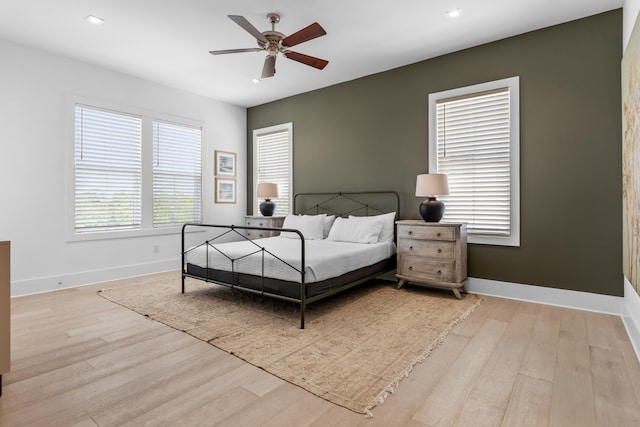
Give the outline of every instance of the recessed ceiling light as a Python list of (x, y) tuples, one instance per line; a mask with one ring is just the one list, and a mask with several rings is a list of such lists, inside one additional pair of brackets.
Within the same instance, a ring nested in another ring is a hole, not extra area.
[(99, 25), (103, 24), (104, 20), (101, 18), (97, 17), (93, 15), (90, 15), (86, 17), (85, 20), (93, 24), (98, 25)]
[(261, 81), (261, 79), (255, 78), (254, 78), (250, 81), (253, 83), (260, 83)]
[(460, 16), (460, 9), (455, 9), (445, 13), (451, 18), (455, 18), (459, 16)]

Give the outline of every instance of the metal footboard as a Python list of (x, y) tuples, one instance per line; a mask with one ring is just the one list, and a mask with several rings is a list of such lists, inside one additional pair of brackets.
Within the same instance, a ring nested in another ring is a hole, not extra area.
[[(218, 284), (242, 291), (300, 304), (300, 328), (304, 329), (305, 314), (307, 302), (307, 296), (305, 282), (305, 242), (303, 234), (299, 230), (293, 229), (272, 228), (243, 226), (187, 223), (182, 226), (181, 239), (181, 292), (185, 294), (185, 278), (189, 277), (207, 282)], [(254, 240), (247, 238), (245, 234), (247, 230), (288, 232), (297, 234), (301, 242), (300, 257), (300, 269), (294, 266), (261, 246)], [(264, 257), (266, 253), (291, 268), (300, 275), (300, 298), (295, 298), (270, 292), (265, 290), (265, 272)], [(255, 289), (239, 285), (236, 280), (237, 274), (234, 268), (235, 262), (245, 257), (257, 254), (262, 252), (262, 269), (261, 273), (262, 283), (260, 289)], [(227, 255), (214, 244), (226, 237), (231, 237), (237, 240), (245, 240), (251, 242), (255, 247), (255, 251), (235, 259)], [(231, 262), (231, 283), (211, 278), (208, 271), (216, 266), (209, 266), (209, 250), (217, 251)], [(186, 254), (200, 247), (206, 247), (206, 264), (205, 269), (207, 273), (205, 277), (187, 273)], [(188, 229), (195, 228), (221, 230), (220, 234), (196, 246), (186, 248), (185, 235)]]

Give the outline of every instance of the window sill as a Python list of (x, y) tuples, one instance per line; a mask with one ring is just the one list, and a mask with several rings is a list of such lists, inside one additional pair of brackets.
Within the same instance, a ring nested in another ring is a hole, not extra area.
[(519, 235), (503, 236), (496, 236), (473, 234), (467, 234), (467, 242), (471, 244), (478, 244), (500, 246), (505, 246), (520, 247), (520, 242)]

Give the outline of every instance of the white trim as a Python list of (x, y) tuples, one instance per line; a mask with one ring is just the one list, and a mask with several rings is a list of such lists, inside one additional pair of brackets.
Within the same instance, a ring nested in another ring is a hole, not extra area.
[(469, 278), (466, 287), (468, 292), (477, 294), (530, 302), (562, 307), (589, 311), (620, 316), (622, 311), (623, 298), (614, 296), (554, 288), (505, 282), (475, 278)]
[(160, 261), (105, 269), (81, 272), (56, 276), (50, 276), (11, 282), (11, 297), (16, 297), (59, 290), (62, 289), (79, 287), (108, 281), (117, 280), (146, 275), (179, 270), (180, 262), (180, 257)]
[(467, 239), (469, 243), (509, 246), (520, 246), (520, 117), (519, 76), (512, 77), (493, 81), (429, 94), (428, 99), (428, 126), (429, 130), (428, 143), (429, 162), (428, 167), (429, 173), (437, 173), (437, 151), (436, 100), (509, 87), (510, 91), (510, 118), (511, 122), (510, 131), (510, 166), (511, 170), (510, 177), (510, 193), (511, 199), (510, 220), (511, 232), (510, 236), (489, 236), (468, 233)]
[(640, 297), (626, 277), (624, 277), (624, 298), (621, 316), (624, 325), (637, 357), (640, 361)]

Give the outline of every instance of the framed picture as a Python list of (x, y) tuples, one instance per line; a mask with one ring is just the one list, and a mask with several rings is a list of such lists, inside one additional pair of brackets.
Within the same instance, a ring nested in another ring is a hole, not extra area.
[(215, 203), (221, 203), (236, 204), (236, 183), (235, 179), (215, 178)]
[(236, 154), (231, 152), (227, 152), (215, 150), (215, 175), (230, 176), (236, 176)]

